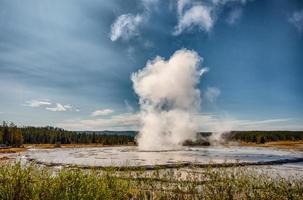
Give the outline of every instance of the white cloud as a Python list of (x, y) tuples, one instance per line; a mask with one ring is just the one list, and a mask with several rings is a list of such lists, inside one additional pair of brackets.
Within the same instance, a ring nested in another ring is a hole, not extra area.
[(205, 31), (208, 32), (212, 28), (214, 24), (214, 20), (211, 15), (211, 8), (203, 5), (202, 4), (200, 5), (196, 5), (185, 11), (179, 18), (178, 24), (175, 28), (175, 30), (174, 35), (178, 35), (184, 31), (186, 29), (190, 29), (195, 26), (199, 27), (200, 29)]
[(61, 127), (70, 130), (137, 130), (140, 122), (139, 121), (139, 116), (138, 114), (130, 113), (125, 113), (121, 114), (115, 115), (109, 118), (96, 119), (84, 120), (70, 120), (57, 124), (58, 127)]
[(68, 108), (69, 110), (70, 106), (68, 105), (63, 105), (59, 103), (58, 104), (57, 102), (55, 107), (48, 107), (45, 109), (53, 112), (62, 112), (67, 111)]
[[(111, 26), (111, 29), (110, 38), (113, 42), (119, 40), (117, 39), (128, 40), (136, 36), (140, 35), (139, 29), (141, 25), (149, 20), (151, 12), (154, 10), (157, 10), (157, 8), (159, 0), (141, 0), (141, 4), (143, 8), (143, 12), (136, 14), (130, 14), (132, 13), (124, 14), (120, 15)], [(150, 45), (148, 42), (143, 45), (146, 47), (150, 47)]]
[(103, 110), (98, 110), (94, 111), (91, 115), (95, 117), (96, 116), (101, 116), (108, 115), (114, 112), (113, 110), (109, 109), (105, 109)]
[(216, 101), (217, 98), (221, 93), (220, 89), (215, 87), (208, 87), (204, 95), (205, 99), (210, 102), (212, 103)]
[(64, 104), (64, 108), (69, 109), (67, 110), (72, 110), (72, 106), (69, 104), (65, 105)]
[(39, 107), (43, 106), (52, 105), (50, 104), (52, 103), (47, 100), (29, 100), (31, 101), (26, 101), (26, 104), (25, 102), (24, 106), (35, 107)]
[[(239, 120), (229, 116), (225, 116), (221, 117), (208, 113), (200, 113), (196, 115), (197, 120), (196, 120), (199, 124), (199, 131), (208, 131), (216, 133), (221, 133), (228, 132), (234, 130), (303, 130), (303, 122), (294, 119), (284, 118), (269, 119), (259, 120)], [(108, 118), (97, 119), (81, 120), (67, 120), (63, 122), (55, 125), (64, 128), (68, 130), (138, 130), (140, 125), (140, 115), (137, 113), (124, 113), (122, 114), (115, 115)]]
[[(72, 111), (73, 111), (73, 105), (67, 104), (64, 105), (60, 103), (56, 103), (55, 106), (51, 106), (54, 105), (51, 101), (47, 100), (29, 100), (31, 101), (26, 101), (26, 103), (22, 105), (36, 108), (40, 107), (44, 107), (46, 110), (54, 112)], [(78, 112), (80, 111), (79, 109), (75, 109), (74, 111)]]
[(135, 36), (139, 35), (139, 30), (138, 32), (139, 26), (143, 20), (143, 16), (138, 14), (137, 15), (129, 14), (123, 14), (122, 16), (121, 14), (111, 26), (111, 30), (110, 39), (113, 41), (115, 41), (119, 39), (120, 38), (124, 40), (127, 40)]
[(177, 3), (177, 9), (179, 16), (182, 16), (183, 11), (185, 7), (191, 3), (191, 0), (179, 0)]
[(297, 123), (296, 120), (291, 119), (287, 118), (280, 118), (278, 119), (274, 119), (254, 120), (235, 120), (231, 121), (234, 130), (301, 130), (303, 127), (302, 125), (298, 125), (301, 123)]
[(240, 18), (242, 14), (242, 8), (240, 7), (246, 4), (247, 0), (219, 0), (205, 1), (202, 3), (198, 1), (192, 0), (178, 0), (177, 5), (178, 23), (175, 27), (175, 32), (174, 30), (173, 35), (177, 35), (181, 34), (184, 30), (190, 30), (194, 27), (198, 27), (202, 31), (208, 32), (212, 29), (214, 25), (216, 20), (224, 8), (225, 5), (229, 4), (233, 4), (239, 6), (232, 9), (229, 16), (227, 18), (227, 23), (232, 24), (236, 23)]
[(301, 32), (303, 31), (303, 10), (299, 11), (297, 11), (293, 13), (291, 17), (289, 18), (289, 22), (293, 24), (298, 31)]
[(200, 126), (200, 131), (208, 131), (216, 133), (219, 137), (221, 133), (228, 132), (234, 130), (303, 130), (303, 125), (302, 121), (288, 118), (262, 119), (264, 120), (253, 120), (249, 119), (241, 120), (236, 119), (230, 116), (225, 116), (221, 117), (210, 114), (201, 114), (201, 113), (197, 115), (197, 120)]
[[(216, 136), (220, 136), (221, 133), (228, 132), (234, 130), (302, 130), (303, 128), (302, 121), (298, 121), (291, 119), (285, 118), (275, 119), (253, 120), (238, 120), (231, 117), (221, 117), (210, 114), (203, 114), (199, 113), (196, 117), (199, 124), (199, 131), (210, 131), (216, 133), (220, 133)], [(105, 119), (75, 120), (67, 120), (63, 122), (55, 125), (69, 130), (138, 130), (140, 123), (140, 117), (138, 113), (123, 113)]]

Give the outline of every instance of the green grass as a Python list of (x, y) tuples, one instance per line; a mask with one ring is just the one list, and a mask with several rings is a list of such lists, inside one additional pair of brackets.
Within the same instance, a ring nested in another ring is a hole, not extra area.
[(6, 200), (31, 199), (42, 199), (44, 200), (53, 199), (138, 199), (224, 199), (303, 199), (303, 178), (291, 179), (284, 179), (280, 177), (273, 178), (271, 177), (246, 168), (226, 168), (198, 170), (193, 169), (189, 172), (184, 174), (181, 170), (173, 169), (175, 170), (135, 171), (94, 170), (68, 169), (56, 170), (34, 165), (23, 167), (19, 164), (8, 164), (0, 167), (0, 199)]

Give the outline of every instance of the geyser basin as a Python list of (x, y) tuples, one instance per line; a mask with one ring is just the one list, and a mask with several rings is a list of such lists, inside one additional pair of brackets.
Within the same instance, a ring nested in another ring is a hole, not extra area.
[(104, 147), (102, 148), (84, 148), (62, 149), (49, 149), (45, 150), (35, 149), (30, 150), (23, 155), (20, 159), (32, 160), (43, 164), (68, 165), (89, 166), (110, 167), (108, 166), (121, 167), (148, 166), (163, 165), (176, 165), (184, 163), (200, 164), (219, 163), (255, 163), (275, 161), (289, 159), (291, 160), (303, 157), (302, 153), (283, 150), (279, 150), (264, 148), (238, 147), (211, 147), (189, 148), (185, 147), (181, 149), (170, 151), (141, 151), (136, 147)]

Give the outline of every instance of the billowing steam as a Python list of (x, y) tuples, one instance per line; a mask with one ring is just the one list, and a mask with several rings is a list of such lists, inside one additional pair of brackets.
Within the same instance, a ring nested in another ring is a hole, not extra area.
[(141, 127), (139, 135), (137, 139), (140, 150), (158, 150), (178, 148), (186, 139), (195, 139), (198, 128), (198, 124), (195, 120), (195, 115), (198, 113), (200, 105), (200, 91), (196, 87), (199, 81), (200, 77), (205, 71), (205, 69), (200, 70), (199, 65), (202, 60), (196, 52), (184, 49), (174, 52), (174, 54), (167, 61), (160, 57), (156, 57), (153, 61), (148, 61), (144, 68), (132, 74), (131, 79), (133, 82), (133, 87), (139, 98), (140, 107)]

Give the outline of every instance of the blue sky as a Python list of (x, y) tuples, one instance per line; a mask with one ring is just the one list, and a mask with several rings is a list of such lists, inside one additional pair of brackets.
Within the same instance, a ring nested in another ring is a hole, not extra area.
[(130, 78), (132, 73), (144, 67), (147, 61), (159, 56), (167, 59), (176, 51), (184, 48), (196, 51), (203, 59), (202, 67), (209, 68), (208, 72), (201, 79), (198, 87), (201, 91), (201, 130), (210, 130), (213, 125), (229, 129), (276, 129), (303, 130), (303, 2), (299, 0), (177, 0), (160, 1), (154, 0), (27, 0), (0, 0), (0, 120), (12, 121), (20, 125), (34, 125), (39, 126), (52, 125), (74, 130), (109, 130), (138, 129), (138, 98), (134, 92)]

